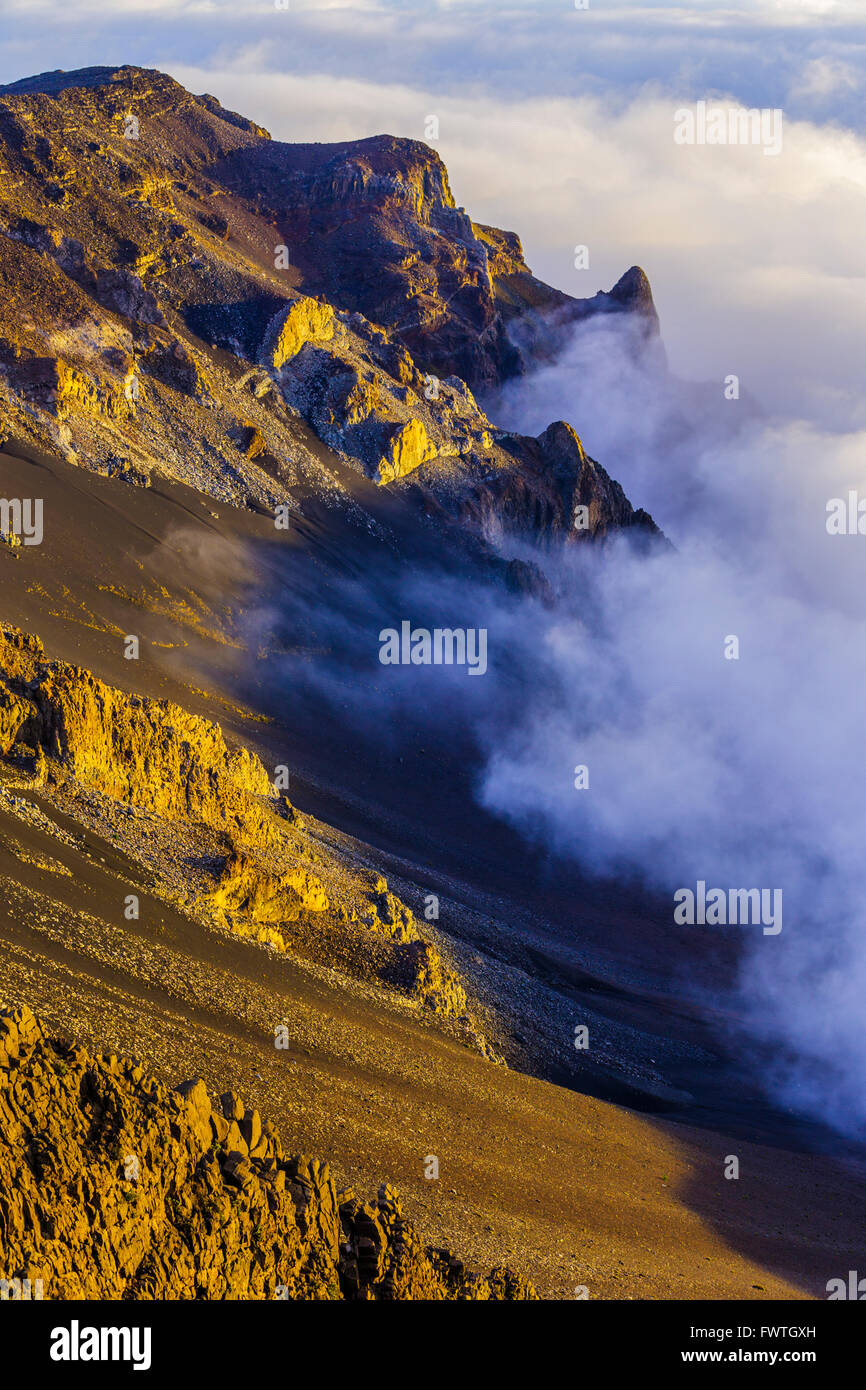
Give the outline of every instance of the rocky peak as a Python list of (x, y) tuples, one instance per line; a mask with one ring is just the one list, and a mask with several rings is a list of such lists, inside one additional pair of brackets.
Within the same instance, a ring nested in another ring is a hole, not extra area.
[(56, 70), (32, 76), (0, 87), (0, 98), (33, 97), (45, 96), (54, 99), (70, 99), (80, 104), (83, 91), (96, 94), (109, 109), (113, 102), (134, 114), (136, 106), (143, 106), (151, 117), (158, 111), (177, 114), (199, 107), (221, 120), (258, 138), (270, 139), (268, 132), (254, 122), (223, 108), (217, 98), (208, 94), (195, 97), (172, 78), (159, 70), (125, 65), (117, 68), (96, 66), (70, 71)]
[(634, 308), (643, 312), (656, 311), (648, 278), (640, 266), (631, 266), (609, 292), (609, 297), (626, 308)]
[(613, 306), (617, 306), (623, 310), (639, 314), (651, 324), (654, 331), (658, 331), (659, 323), (658, 316), (649, 280), (642, 268), (638, 266), (632, 266), (625, 273), (607, 295)]

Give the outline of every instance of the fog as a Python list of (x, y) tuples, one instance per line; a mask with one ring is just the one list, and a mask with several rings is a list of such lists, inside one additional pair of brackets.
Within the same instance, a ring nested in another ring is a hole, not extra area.
[[(866, 833), (866, 781), (860, 756), (866, 652), (866, 536), (827, 534), (827, 501), (846, 497), (863, 480), (864, 434), (825, 433), (802, 419), (767, 419), (720, 397), (732, 423), (727, 441), (720, 433), (720, 415), (693, 399), (683, 406), (674, 385), (654, 369), (637, 366), (628, 334), (612, 320), (580, 329), (557, 363), (507, 389), (500, 402), (503, 419), (535, 430), (540, 420), (566, 414), (636, 502), (651, 509), (676, 548), (643, 557), (624, 544), (579, 548), (546, 564), (561, 593), (560, 608), (535, 629), (543, 677), (518, 727), (487, 729), (488, 762), (481, 799), (535, 838), (606, 874), (638, 872), (645, 882), (670, 893), (701, 880), (714, 887), (782, 889), (785, 927), (779, 936), (764, 936), (759, 927), (694, 926), (695, 932), (738, 931), (746, 947), (738, 989), (751, 1031), (794, 1057), (766, 1078), (777, 1098), (853, 1133), (866, 1125), (866, 916), (861, 871)], [(589, 788), (575, 791), (570, 774), (578, 763), (588, 767)], [(738, 659), (725, 655), (731, 636), (738, 638)]]

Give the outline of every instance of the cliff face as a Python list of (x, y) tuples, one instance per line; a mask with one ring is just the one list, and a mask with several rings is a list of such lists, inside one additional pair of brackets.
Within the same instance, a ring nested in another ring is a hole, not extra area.
[(159, 472), (225, 501), (273, 509), (299, 489), (332, 495), (339, 486), (327, 464), (327, 450), (382, 486), (400, 487), (407, 478), (461, 521), (489, 515), (492, 525), (536, 535), (539, 516), (563, 515), (555, 534), (580, 541), (621, 525), (604, 503), (605, 485), (600, 474), (591, 526), (573, 529), (567, 505), (549, 504), (558, 483), (527, 460), (526, 446), (485, 418), (472, 390), (499, 383), (527, 361), (553, 351), (574, 320), (596, 313), (628, 312), (653, 325), (652, 297), (642, 272), (630, 271), (611, 293), (576, 301), (532, 277), (515, 234), (475, 225), (453, 199), (444, 166), (435, 151), (418, 142), (387, 136), (333, 145), (283, 145), (209, 96), (194, 97), (162, 73), (126, 68), (43, 75), (0, 90), (0, 431), (86, 467), (143, 486)]
[(298, 264), (305, 288), (388, 329), (414, 356), (423, 370), (443, 376), (459, 375), (470, 385), (494, 384), (518, 365), (498, 311), (485, 243), (476, 237), (470, 217), (454, 203), (445, 167), (435, 151), (416, 141), (384, 136), (333, 145), (288, 145), (275, 142), (227, 158), (218, 166), (218, 174), (237, 196), (249, 197), (274, 223)]
[(5, 1279), (27, 1281), (47, 1299), (292, 1299), (359, 1300), (534, 1299), (532, 1287), (505, 1264), (483, 1276), (472, 1276), (450, 1251), (425, 1246), (388, 1184), (368, 1203), (347, 1189), (338, 1193), (326, 1162), (284, 1155), (279, 1133), (231, 1091), (213, 1100), (201, 1078), (170, 1089), (147, 1075), (141, 1063), (47, 1038), (28, 1007), (0, 1011), (0, 1237)]
[(454, 201), (444, 164), (434, 150), (418, 141), (381, 136), (359, 141), (316, 145), (263, 144), (228, 155), (213, 171), (237, 196), (248, 198), (273, 221), (296, 261), (305, 289), (384, 327), (410, 352), (423, 371), (462, 378), (472, 389), (495, 385), (521, 369), (524, 360), (507, 330), (514, 319), (526, 318), (525, 341), (533, 324), (537, 342), (555, 325), (599, 313), (633, 311), (658, 324), (645, 274), (634, 266), (611, 292), (582, 301), (537, 281), (526, 264), (518, 235), (475, 223)]
[(168, 702), (140, 699), (107, 686), (89, 672), (63, 663), (48, 663), (40, 641), (26, 634), (0, 628), (0, 700), (3, 709), (0, 754), (7, 755), (26, 750), (56, 759), (77, 781), (114, 800), (140, 806), (155, 814), (173, 820), (193, 818), (221, 831), (232, 828), (241, 836), (269, 840), (267, 823), (259, 803), (271, 793), (271, 783), (260, 761), (245, 750), (230, 753), (218, 727)]

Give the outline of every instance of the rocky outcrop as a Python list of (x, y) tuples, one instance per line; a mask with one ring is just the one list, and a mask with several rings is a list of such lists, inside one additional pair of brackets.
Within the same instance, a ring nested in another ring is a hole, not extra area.
[(329, 901), (321, 882), (306, 870), (299, 868), (283, 873), (273, 873), (252, 854), (235, 852), (228, 857), (221, 873), (218, 886), (211, 899), (216, 908), (249, 917), (258, 923), (281, 923), (296, 920), (302, 911), (327, 912)]
[[(420, 999), (442, 1017), (464, 1020), (469, 1018), (469, 1006), (465, 990), (459, 980), (444, 965), (437, 951), (422, 938), (415, 915), (388, 888), (387, 881), (380, 877), (361, 913), (360, 920), (365, 927), (392, 940), (397, 945), (385, 970), (387, 978)], [(482, 1050), (495, 1059), (500, 1060), (482, 1039)]]
[(112, 799), (134, 805), (171, 820), (200, 821), (218, 830), (232, 829), (239, 837), (267, 836), (267, 818), (258, 801), (271, 795), (271, 783), (260, 761), (245, 749), (229, 751), (218, 726), (191, 714), (171, 702), (145, 699), (109, 687), (84, 669), (46, 660), (41, 641), (0, 625), (0, 680), (7, 672), (11, 678), (0, 689), (4, 706), (0, 752), (35, 756), (38, 750), (59, 762), (79, 782)]
[[(152, 867), (157, 875), (172, 852), (176, 863), (171, 898), (202, 919), (272, 948), (340, 969), (356, 978), (385, 983), (420, 1008), (448, 1021), (470, 1045), (499, 1061), (475, 1023), (464, 988), (432, 943), (423, 938), (413, 915), (388, 889), (386, 880), (351, 872), (338, 858), (326, 863), (318, 846), (306, 839), (301, 818), (272, 784), (260, 760), (244, 748), (229, 750), (219, 726), (173, 704), (128, 694), (103, 683), (86, 670), (47, 659), (40, 639), (0, 622), (0, 756), (48, 791), (47, 782), (69, 781), (87, 794), (89, 812), (119, 846), (134, 833), (128, 812), (136, 809), (164, 822), (165, 849)], [(189, 832), (205, 830), (212, 849), (206, 881), (190, 879), (190, 853), (184, 848)], [(146, 850), (143, 842), (129, 842), (136, 859)]]
[[(623, 490), (585, 450), (573, 428), (561, 420), (551, 425), (538, 439), (497, 432), (494, 445), (486, 456), (487, 467), (452, 474), (436, 490), (443, 509), (458, 520), (462, 527), (481, 534), (497, 547), (504, 537), (516, 536), (539, 546), (599, 541), (617, 531), (628, 531), (643, 544), (664, 539), (647, 511), (633, 507)], [(422, 484), (428, 481), (424, 468), (413, 476)], [(520, 572), (512, 566), (510, 581), (518, 581)]]
[(134, 414), (134, 406), (124, 389), (124, 379), (89, 374), (70, 365), (61, 358), (39, 356), (31, 352), (18, 350), (7, 341), (0, 341), (0, 366), (5, 367), (8, 381), (23, 400), (58, 420), (65, 420), (79, 412), (113, 421), (129, 420)]
[(561, 525), (599, 537), (618, 529), (639, 528), (648, 534), (657, 533), (649, 513), (632, 507), (621, 486), (610, 477), (601, 465), (589, 458), (577, 434), (566, 421), (553, 422), (534, 443), (540, 456), (540, 467), (553, 483), (561, 500)]
[(423, 421), (413, 418), (397, 427), (389, 440), (376, 472), (376, 481), (382, 483), (390, 482), (410, 474), (423, 464), (436, 457), (437, 450), (428, 437)]
[(649, 514), (633, 508), (621, 488), (585, 452), (576, 432), (564, 422), (555, 423), (537, 440), (496, 430), (460, 377), (423, 376), (409, 354), (387, 334), (359, 314), (338, 313), (328, 323), (329, 339), (303, 341), (284, 363), (276, 378), (284, 401), (306, 419), (322, 439), (380, 485), (409, 483), (433, 497), (438, 507), (474, 533), (495, 542), (508, 533), (532, 541), (571, 543), (600, 538), (619, 528), (636, 527), (648, 535), (657, 533)]
[(286, 309), (280, 312), (268, 328), (263, 351), (263, 360), (278, 371), (299, 352), (302, 346), (309, 342), (320, 343), (329, 341), (334, 335), (334, 312), (330, 305), (321, 303), (302, 295)]
[(408, 352), (360, 314), (336, 314), (330, 341), (310, 339), (301, 345), (276, 378), (284, 401), (306, 419), (324, 441), (380, 484), (392, 483), (415, 473), (422, 465), (438, 459), (443, 463), (431, 471), (432, 484), (451, 467), (443, 461), (452, 460), (474, 473), (484, 466), (484, 452), (492, 447), (490, 423), (467, 386), (457, 376), (442, 380), (421, 374)]
[(350, 1191), (338, 1191), (327, 1164), (302, 1156), (286, 1157), (275, 1128), (231, 1091), (214, 1100), (201, 1078), (170, 1088), (147, 1075), (141, 1063), (47, 1038), (28, 1006), (0, 1011), (0, 1278), (28, 1282), (47, 1299), (275, 1299), (307, 1300), (534, 1299), (533, 1288), (506, 1264), (481, 1277), (470, 1274), (450, 1251), (425, 1247), (392, 1188), (384, 1183), (376, 1199), (367, 1203)]

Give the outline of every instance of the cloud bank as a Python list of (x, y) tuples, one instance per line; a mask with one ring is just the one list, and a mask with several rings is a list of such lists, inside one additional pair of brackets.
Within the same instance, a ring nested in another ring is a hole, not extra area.
[[(861, 1137), (866, 1131), (866, 900), (860, 867), (866, 832), (866, 779), (858, 768), (866, 658), (866, 535), (829, 535), (827, 502), (860, 486), (866, 511), (865, 431), (826, 431), (803, 419), (745, 416), (726, 436), (703, 405), (636, 363), (631, 343), (610, 323), (581, 329), (559, 362), (504, 393), (511, 421), (532, 428), (554, 398), (571, 401), (630, 493), (652, 509), (676, 546), (647, 559), (621, 543), (542, 560), (560, 594), (560, 607), (535, 623), (538, 671), (529, 708), (511, 730), (491, 724), (483, 731), (489, 756), (481, 800), (534, 838), (604, 875), (633, 874), (666, 894), (701, 881), (716, 887), (783, 891), (784, 931), (768, 938), (755, 928), (695, 926), (695, 932), (742, 931), (744, 949), (738, 997), (751, 1034), (773, 1045), (780, 1060), (768, 1083), (782, 1101)], [(577, 764), (588, 767), (589, 788), (576, 791), (571, 774)]]

